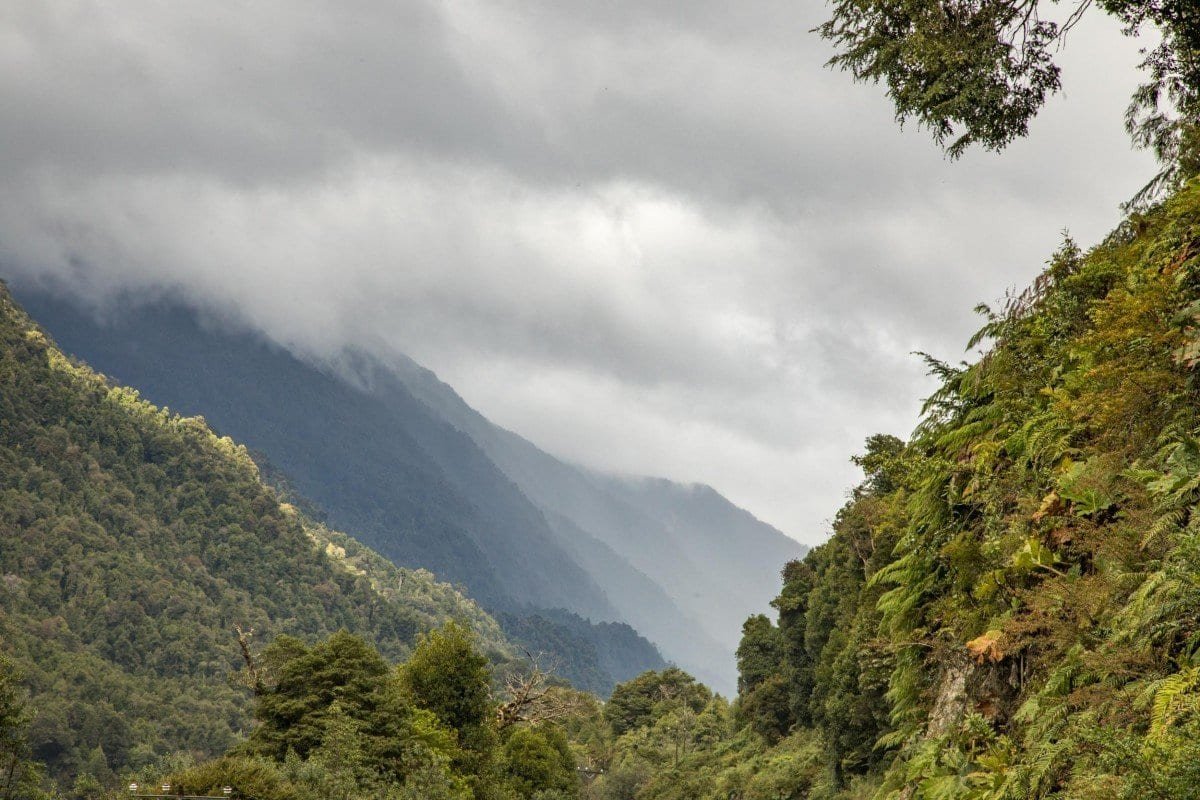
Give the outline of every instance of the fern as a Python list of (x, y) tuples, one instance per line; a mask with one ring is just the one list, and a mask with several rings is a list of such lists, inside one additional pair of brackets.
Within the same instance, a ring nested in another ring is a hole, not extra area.
[(1190, 667), (1153, 683), (1153, 697), (1150, 721), (1150, 737), (1161, 739), (1182, 715), (1195, 715), (1200, 708), (1200, 693), (1196, 693), (1200, 685), (1200, 667)]

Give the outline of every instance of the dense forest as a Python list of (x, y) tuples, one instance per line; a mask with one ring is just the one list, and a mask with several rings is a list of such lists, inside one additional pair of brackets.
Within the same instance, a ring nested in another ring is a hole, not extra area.
[[(535, 654), (553, 668), (553, 674), (577, 688), (606, 698), (618, 682), (645, 671), (664, 667), (665, 663), (657, 649), (627, 624), (615, 622), (594, 622), (564, 609), (526, 609), (520, 614), (498, 611), (492, 616), (480, 612), (472, 624), (475, 630), (488, 630), (487, 640), (506, 639), (524, 653)], [(432, 573), (422, 568), (414, 571), (396, 568), (390, 561), (346, 534), (331, 530), (323, 522), (327, 516), (323, 509), (299, 493), (288, 478), (262, 454), (251, 452), (263, 479), (289, 505), (294, 505), (304, 516), (310, 536), (330, 553), (352, 568), (371, 578), (374, 588), (384, 593), (391, 593), (395, 574), (419, 576), (427, 585), (427, 592), (439, 591), (445, 595), (445, 602), (452, 603), (459, 591), (446, 584), (436, 582)], [(427, 629), (437, 623), (437, 619), (426, 614)]]
[(0, 656), (4, 657), (5, 690), (17, 695), (10, 673), (20, 674), (34, 714), (22, 737), (34, 756), (56, 778), (87, 773), (102, 780), (176, 751), (216, 755), (238, 741), (251, 721), (240, 690), (229, 678), (242, 662), (235, 630), (263, 639), (285, 633), (310, 639), (345, 630), (364, 636), (392, 659), (410, 653), (419, 633), (454, 619), (473, 630), (491, 662), (508, 663), (516, 653), (492, 618), (453, 588), (436, 582), (429, 572), (398, 569), (356, 543), (307, 520), (260, 481), (257, 468), (244, 448), (213, 434), (200, 419), (179, 417), (145, 403), (131, 390), (113, 386), (87, 368), (69, 361), (13, 303), (0, 285)]

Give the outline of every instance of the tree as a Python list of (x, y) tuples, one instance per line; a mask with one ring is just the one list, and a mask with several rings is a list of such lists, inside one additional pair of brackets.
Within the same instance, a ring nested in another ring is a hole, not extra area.
[(460, 625), (452, 622), (421, 637), (412, 656), (400, 671), (401, 680), (415, 705), (431, 712), (444, 724), (462, 734), (485, 726), (491, 710), (490, 690), (491, 672), (486, 658), (475, 650), (471, 633)]
[(492, 723), (491, 672), (487, 659), (475, 650), (471, 632), (458, 624), (452, 622), (421, 637), (411, 658), (397, 671), (402, 692), (414, 706), (435, 716), (438, 722), (456, 732), (459, 748), (451, 764), (457, 773), (467, 777), (477, 800), (503, 796), (495, 775), (496, 768), (495, 758), (496, 732)]
[(25, 734), (30, 718), (25, 710), (19, 688), (18, 676), (9, 661), (0, 655), (0, 800), (28, 800), (44, 797), (40, 787), (42, 773), (41, 766), (32, 759)]
[[(975, 143), (996, 151), (1027, 134), (1029, 125), (1048, 97), (1061, 89), (1060, 69), (1052, 55), (1092, 5), (1094, 0), (1079, 0), (1057, 20), (1044, 16), (1055, 0), (833, 0), (833, 16), (816, 30), (840, 50), (828, 64), (850, 72), (860, 81), (885, 82), (900, 122), (916, 119), (953, 158)], [(1130, 36), (1151, 25), (1161, 33), (1161, 43), (1147, 54), (1142, 66), (1149, 79), (1135, 92), (1126, 115), (1126, 125), (1136, 144), (1153, 149), (1163, 165), (1163, 171), (1143, 192), (1149, 195), (1178, 184), (1196, 171), (1200, 124), (1200, 11), (1193, 0), (1095, 0), (1098, 7), (1119, 19)]]
[(509, 783), (520, 792), (522, 797), (528, 797), (539, 791), (555, 791), (564, 796), (577, 794), (579, 781), (575, 768), (575, 760), (565, 735), (560, 729), (552, 725), (544, 724), (535, 726), (523, 726), (512, 729), (502, 747), (502, 763)]
[(711, 691), (687, 673), (675, 667), (670, 667), (660, 672), (648, 671), (631, 680), (617, 686), (605, 707), (604, 716), (617, 736), (630, 730), (654, 724), (663, 714), (679, 706), (687, 706), (692, 713), (699, 713), (713, 697)]
[(346, 714), (338, 701), (334, 701), (329, 710), (325, 726), (325, 734), (320, 747), (314, 750), (309, 760), (310, 765), (317, 767), (316, 773), (321, 777), (316, 783), (321, 796), (327, 800), (353, 800), (360, 797), (380, 794), (381, 782), (379, 773), (369, 761), (364, 745), (364, 738), (361, 724)]
[(309, 649), (293, 637), (281, 636), (264, 651), (260, 661), (271, 666), (275, 683), (259, 694), (255, 714), (260, 723), (251, 736), (249, 745), (251, 751), (282, 760), (290, 749), (304, 758), (325, 739), (328, 718), (336, 701), (340, 713), (362, 722), (367, 721), (377, 706), (391, 671), (388, 664), (373, 647), (357, 636), (342, 631)]
[(856, 497), (888, 494), (899, 486), (898, 473), (903, 475), (904, 465), (901, 459), (904, 448), (904, 442), (895, 436), (884, 434), (875, 434), (868, 437), (865, 443), (866, 452), (851, 458), (853, 463), (864, 471), (865, 479), (853, 492)]
[(738, 680), (738, 694), (747, 694), (768, 678), (779, 673), (783, 666), (782, 642), (779, 630), (766, 615), (758, 614), (748, 618), (743, 625), (741, 638), (736, 654), (739, 675)]
[(792, 724), (790, 686), (782, 675), (772, 675), (760, 683), (740, 698), (739, 709), (739, 716), (747, 722), (754, 731), (760, 735), (769, 743), (774, 744), (787, 735)]
[(789, 561), (782, 570), (783, 585), (780, 595), (771, 603), (779, 612), (779, 628), (784, 658), (788, 668), (787, 677), (791, 686), (791, 715), (796, 724), (807, 727), (813, 723), (809, 710), (809, 698), (813, 692), (814, 679), (813, 648), (808, 640), (807, 618), (811, 594), (818, 578), (806, 559)]
[(528, 663), (526, 668), (512, 672), (505, 676), (502, 698), (497, 707), (496, 716), (497, 728), (501, 730), (519, 723), (536, 724), (561, 720), (575, 715), (587, 708), (587, 695), (564, 686), (555, 685), (553, 674), (541, 666), (539, 657), (525, 650)]

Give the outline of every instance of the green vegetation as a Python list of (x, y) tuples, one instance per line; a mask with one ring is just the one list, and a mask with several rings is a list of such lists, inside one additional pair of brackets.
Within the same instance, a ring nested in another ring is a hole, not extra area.
[[(453, 618), (472, 628), (489, 659), (504, 663), (512, 652), (495, 622), (473, 603), (424, 572), (400, 570), (349, 539), (307, 521), (261, 483), (256, 466), (243, 448), (212, 433), (200, 419), (173, 416), (65, 358), (0, 288), (0, 655), (12, 662), (0, 665), (0, 708), (5, 734), (21, 728), (24, 751), (6, 739), (0, 754), (15, 765), (13, 776), (27, 776), (26, 760), (44, 762), (49, 775), (69, 783), (82, 774), (107, 783), (124, 770), (145, 767), (175, 752), (210, 758), (239, 742), (251, 725), (243, 688), (229, 681), (243, 662), (235, 628), (270, 638), (286, 633), (308, 642), (344, 630), (363, 636), (391, 659), (407, 656), (420, 633)], [(17, 725), (9, 690), (12, 670), (24, 675), (28, 721)]]
[(1048, 97), (1061, 89), (1060, 69), (1054, 60), (1072, 28), (1094, 6), (1118, 19), (1129, 36), (1151, 29), (1158, 39), (1141, 64), (1148, 77), (1132, 96), (1125, 123), (1136, 145), (1153, 149), (1164, 169), (1141, 193), (1140, 200), (1180, 185), (1200, 169), (1197, 118), (1200, 113), (1200, 19), (1193, 0), (1078, 0), (1063, 5), (1046, 0), (833, 0), (833, 16), (817, 30), (840, 49), (829, 64), (851, 72), (860, 81), (885, 82), (899, 121), (916, 119), (953, 158), (975, 143), (996, 151), (1027, 134), (1029, 124)]
[[(762, 616), (747, 621), (738, 653), (741, 697), (726, 714), (718, 704), (683, 717), (666, 682), (657, 702), (616, 703), (630, 691), (619, 686), (609, 707), (612, 770), (591, 788), (601, 798), (875, 798), (879, 800), (1025, 800), (1029, 798), (1191, 798), (1200, 796), (1200, 513), (1200, 184), (1193, 183), (1151, 212), (1134, 214), (1108, 240), (1086, 254), (1067, 240), (1035, 283), (996, 310), (980, 307), (986, 324), (970, 345), (986, 349), (975, 363), (955, 366), (928, 359), (940, 382), (911, 441), (873, 436), (858, 461), (866, 476), (835, 520), (833, 538), (784, 570), (776, 624)], [(672, 751), (668, 731), (681, 738)]]
[(42, 766), (33, 760), (27, 737), (27, 730), (30, 719), (18, 686), (18, 676), (8, 661), (0, 655), (0, 798), (7, 800), (26, 797), (36, 798), (41, 796)]
[(140, 780), (150, 785), (169, 783), (177, 793), (220, 795), (226, 785), (241, 797), (262, 800), (345, 800), (365, 798), (384, 800), (511, 800), (536, 797), (540, 800), (565, 800), (579, 796), (574, 758), (562, 730), (537, 720), (506, 726), (497, 711), (513, 698), (493, 699), (493, 673), (486, 658), (475, 649), (473, 633), (453, 623), (422, 636), (408, 661), (393, 668), (365, 639), (342, 631), (309, 648), (293, 637), (281, 636), (250, 659), (255, 698), (253, 715), (257, 724), (248, 739), (217, 759), (196, 765), (145, 771)]
[[(496, 643), (508, 640), (526, 652), (536, 654), (554, 663), (554, 674), (579, 689), (607, 697), (619, 681), (631, 678), (648, 668), (661, 668), (665, 663), (655, 647), (627, 624), (608, 622), (595, 623), (563, 609), (532, 611), (519, 615), (499, 611), (494, 618), (473, 604), (458, 605), (462, 594), (449, 585), (436, 581), (432, 573), (424, 569), (408, 570), (400, 568), (352, 538), (315, 522), (306, 522), (307, 533), (330, 556), (355, 573), (369, 577), (372, 587), (385, 597), (398, 600), (419, 617), (425, 630), (436, 627), (445, 616), (445, 608), (459, 606), (453, 619), (469, 619), (471, 629), (483, 635), (483, 641)], [(324, 519), (324, 511), (297, 492), (290, 482), (260, 453), (252, 454), (264, 478), (289, 505), (294, 505), (307, 520)], [(493, 661), (502, 660), (506, 653), (489, 652)]]
[(667, 665), (656, 649), (627, 624), (608, 622), (594, 623), (563, 610), (528, 613), (522, 616), (500, 613), (496, 615), (508, 639), (531, 653), (543, 653), (553, 664), (553, 672), (576, 688), (607, 697), (619, 681), (629, 679), (648, 669), (660, 669)]
[[(146, 398), (187, 414), (203, 414), (207, 425), (247, 446), (264, 482), (307, 517), (345, 531), (394, 564), (414, 570), (426, 568), (502, 618), (506, 636), (533, 651), (549, 651), (565, 676), (581, 686), (606, 695), (615, 683), (663, 664), (654, 646), (628, 627), (620, 631), (602, 623), (590, 629), (589, 620), (630, 619), (625, 609), (611, 608), (609, 597), (655, 611), (644, 617), (665, 616), (660, 628), (694, 641), (698, 637), (672, 608), (665, 592), (647, 595), (608, 574), (633, 569), (614, 552), (576, 551), (569, 542), (588, 539), (587, 534), (558, 531), (467, 434), (470, 424), (445, 412), (452, 404), (492, 432), (489, 440), (512, 435), (494, 428), (445, 387), (447, 398), (419, 398), (388, 368), (361, 354), (349, 354), (339, 362), (353, 377), (308, 363), (256, 334), (225, 324), (208, 324), (185, 306), (166, 304), (126, 309), (106, 324), (65, 300), (32, 291), (22, 294), (34, 316), (72, 354), (138, 388)], [(776, 563), (771, 551), (759, 556), (759, 564)], [(577, 616), (558, 612), (569, 607)]]

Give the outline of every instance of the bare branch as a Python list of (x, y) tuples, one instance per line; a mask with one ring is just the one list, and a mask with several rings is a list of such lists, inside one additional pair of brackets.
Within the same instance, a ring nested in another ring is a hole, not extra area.
[(246, 665), (248, 676), (248, 683), (256, 695), (262, 695), (264, 691), (264, 684), (261, 671), (256, 663), (250, 650), (250, 642), (255, 632), (252, 627), (245, 630), (239, 625), (235, 624), (239, 646), (243, 659)]
[(552, 685), (553, 672), (540, 665), (541, 654), (535, 655), (526, 650), (529, 667), (527, 671), (511, 674), (505, 678), (504, 699), (497, 707), (497, 726), (501, 729), (520, 723), (535, 724), (560, 720), (577, 713), (585, 706), (577, 692)]

